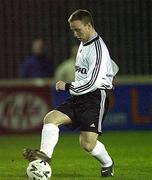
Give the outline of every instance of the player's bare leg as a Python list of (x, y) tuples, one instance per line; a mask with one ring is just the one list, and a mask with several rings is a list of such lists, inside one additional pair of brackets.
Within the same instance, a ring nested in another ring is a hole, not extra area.
[(41, 145), (40, 150), (37, 150), (25, 149), (23, 153), (24, 157), (30, 161), (36, 160), (37, 159), (41, 159), (47, 161), (49, 161), (51, 158), (55, 147), (58, 141), (59, 135), (59, 130), (58, 126), (62, 124), (69, 124), (72, 122), (70, 118), (68, 116), (61, 112), (56, 110), (53, 110), (46, 115), (44, 119), (44, 123), (42, 132), (41, 141)]
[(98, 134), (93, 132), (82, 131), (81, 130), (79, 139), (80, 145), (84, 150), (85, 150), (89, 152), (91, 152), (94, 148), (96, 144), (98, 136)]
[(101, 142), (97, 140), (98, 136), (98, 134), (93, 132), (81, 131), (80, 136), (80, 144), (82, 148), (88, 152), (100, 162), (102, 167), (101, 174), (104, 178), (105, 177), (113, 176), (113, 162), (106, 149), (105, 148), (105, 147)]

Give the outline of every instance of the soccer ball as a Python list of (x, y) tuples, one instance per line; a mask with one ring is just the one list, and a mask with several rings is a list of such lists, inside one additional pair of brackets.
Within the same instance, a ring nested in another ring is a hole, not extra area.
[(46, 162), (42, 160), (35, 160), (31, 162), (30, 162), (27, 168), (27, 173), (29, 180), (49, 180), (51, 177), (52, 171), (50, 165)]

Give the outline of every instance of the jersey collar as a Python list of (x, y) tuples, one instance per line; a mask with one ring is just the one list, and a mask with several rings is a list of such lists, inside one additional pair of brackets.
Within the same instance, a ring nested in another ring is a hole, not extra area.
[(96, 32), (96, 35), (94, 36), (88, 41), (84, 43), (83, 42), (83, 46), (85, 46), (89, 45), (95, 41), (99, 39), (99, 36)]

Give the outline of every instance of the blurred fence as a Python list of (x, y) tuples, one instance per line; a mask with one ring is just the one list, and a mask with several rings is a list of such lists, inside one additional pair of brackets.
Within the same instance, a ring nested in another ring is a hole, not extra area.
[(1, 37), (0, 44), (0, 78), (14, 78), (18, 76), (19, 67), (25, 56), (29, 55), (31, 43), (33, 39), (40, 36), (47, 40), (48, 49), (47, 49), (52, 61), (54, 61), (55, 67), (69, 55), (70, 47), (74, 42), (73, 38), (70, 32), (67, 21), (68, 18), (71, 13), (78, 8), (85, 8), (91, 11), (95, 20), (96, 30), (101, 34), (109, 48), (112, 58), (120, 65), (120, 74), (150, 74), (152, 67), (152, 10), (151, 12), (152, 4), (152, 0), (0, 0), (0, 33)]

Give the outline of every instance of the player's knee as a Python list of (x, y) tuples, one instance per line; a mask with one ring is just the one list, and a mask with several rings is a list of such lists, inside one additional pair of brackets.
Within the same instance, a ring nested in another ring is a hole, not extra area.
[(56, 124), (54, 121), (53, 115), (53, 111), (52, 111), (48, 113), (47, 113), (43, 120), (43, 123), (46, 124), (50, 123), (55, 124)]
[(90, 152), (94, 149), (94, 143), (90, 142), (80, 141), (80, 145), (85, 151)]
[(51, 114), (47, 113), (43, 120), (43, 123), (46, 124), (50, 123), (51, 119), (50, 115)]

